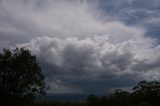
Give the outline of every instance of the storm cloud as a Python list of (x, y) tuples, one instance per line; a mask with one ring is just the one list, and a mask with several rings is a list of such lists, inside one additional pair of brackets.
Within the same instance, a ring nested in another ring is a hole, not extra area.
[[(159, 80), (160, 58), (160, 46), (157, 42), (158, 39), (154, 36), (148, 34), (148, 27), (145, 25), (151, 25), (152, 21), (157, 22), (158, 16), (150, 16), (152, 11), (153, 15), (158, 12), (155, 8), (158, 8), (154, 0), (152, 7), (143, 6), (144, 8), (140, 10), (137, 0), (128, 0), (116, 1), (116, 2), (108, 0), (107, 2), (103, 0), (101, 2), (97, 0), (92, 1), (90, 0), (76, 0), (78, 1), (70, 0), (26, 0), (0, 0), (0, 48), (15, 48), (16, 46), (21, 47), (25, 47), (32, 51), (32, 53), (36, 55), (41, 64), (46, 77), (47, 84), (50, 85), (49, 93), (106, 93), (116, 88), (128, 89), (140, 80)], [(147, 12), (144, 14), (150, 14), (146, 19), (137, 22), (133, 17), (140, 20), (141, 16), (136, 14), (141, 10)], [(133, 19), (133, 23), (128, 19)], [(131, 9), (127, 7), (131, 5)], [(158, 24), (156, 22), (153, 26)], [(136, 6), (138, 10), (135, 10)], [(124, 7), (126, 8), (119, 8)]]
[[(36, 39), (32, 40), (28, 43), (17, 45), (21, 47), (26, 47), (30, 49), (33, 53), (37, 55), (41, 61), (44, 68), (46, 74), (51, 82), (56, 81), (60, 78), (61, 80), (70, 81), (66, 83), (73, 82), (70, 80), (75, 80), (74, 84), (79, 82), (83, 85), (88, 82), (82, 83), (81, 81), (88, 81), (89, 84), (94, 82), (94, 86), (103, 86), (98, 84), (101, 83), (108, 82), (110, 79), (112, 84), (119, 80), (124, 80), (123, 77), (125, 77), (127, 81), (131, 80), (136, 81), (144, 79), (149, 80), (155, 80), (159, 79), (159, 65), (160, 57), (159, 59), (160, 48), (154, 45), (153, 46), (154, 40), (148, 38), (140, 35), (141, 40), (139, 41), (131, 37), (126, 40), (126, 39), (119, 41), (119, 43), (112, 42), (113, 38), (108, 35), (103, 36), (87, 37), (87, 38), (79, 40), (75, 37), (65, 38), (67, 39), (61, 39), (56, 37), (50, 38), (52, 37), (40, 37)], [(128, 84), (125, 82), (121, 82), (126, 84), (123, 85)], [(116, 80), (114, 81), (111, 80)]]

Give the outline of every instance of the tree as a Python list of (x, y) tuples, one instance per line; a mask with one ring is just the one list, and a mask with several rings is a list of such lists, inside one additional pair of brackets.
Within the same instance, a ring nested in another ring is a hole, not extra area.
[[(128, 106), (129, 105), (130, 93), (126, 91), (124, 91), (121, 89), (115, 89), (115, 90), (110, 96), (110, 103), (115, 106)], [(124, 101), (125, 101), (125, 102), (124, 103)]]
[(45, 93), (45, 89), (46, 87), (44, 79), (44, 75), (41, 70), (41, 68), (38, 62), (37, 61), (36, 56), (32, 55), (30, 51), (28, 49), (22, 48), (17, 48), (14, 50), (6, 49), (5, 48), (1, 54), (0, 52), (0, 104), (3, 106), (11, 106), (15, 105), (17, 106), (21, 106), (30, 102), (32, 102), (36, 95), (44, 95)]
[(139, 106), (153, 106), (151, 104), (145, 101), (142, 101), (142, 102), (137, 105)]
[(160, 102), (159, 100), (160, 96), (160, 82), (154, 81), (146, 82), (148, 81), (140, 81), (137, 86), (133, 88), (134, 92), (134, 94), (138, 97), (135, 97), (139, 99), (139, 101), (146, 101), (150, 103), (155, 106), (159, 106)]
[(98, 106), (100, 101), (99, 102), (99, 98), (94, 95), (89, 95), (87, 99), (87, 105), (90, 106)]
[(100, 97), (100, 105), (98, 106), (105, 106), (109, 105), (108, 99), (107, 96), (104, 96)]

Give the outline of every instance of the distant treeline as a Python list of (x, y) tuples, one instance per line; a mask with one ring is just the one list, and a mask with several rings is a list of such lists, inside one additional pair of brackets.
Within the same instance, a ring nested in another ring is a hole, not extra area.
[(137, 86), (133, 87), (133, 88), (132, 92), (124, 91), (120, 89), (117, 89), (112, 93), (108, 95), (99, 97), (100, 96), (90, 95), (89, 95), (86, 101), (86, 102), (77, 103), (65, 102), (66, 103), (62, 102), (44, 103), (37, 103), (38, 106), (160, 106), (160, 82), (154, 81), (146, 82), (148, 81), (140, 81)]

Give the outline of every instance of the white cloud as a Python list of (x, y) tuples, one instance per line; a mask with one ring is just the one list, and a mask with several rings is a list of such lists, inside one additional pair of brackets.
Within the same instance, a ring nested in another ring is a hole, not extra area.
[(160, 22), (160, 16), (156, 16), (148, 18), (143, 21), (143, 24), (151, 26), (159, 26)]
[(152, 73), (159, 73), (159, 63), (160, 59), (159, 56), (160, 50), (156, 47), (153, 46), (154, 40), (140, 35), (138, 40), (131, 37), (120, 42), (116, 43), (110, 42), (115, 39), (107, 35), (103, 36), (88, 37), (79, 41), (77, 37), (70, 37), (65, 39), (61, 39), (56, 37), (42, 37), (35, 39), (28, 43), (17, 45), (23, 47), (29, 48), (32, 52), (36, 54), (41, 61), (43, 61), (44, 66), (49, 63), (50, 67), (46, 69), (46, 74), (53, 75), (66, 75), (71, 76), (69, 75), (81, 76), (82, 78), (94, 80), (116, 78), (120, 76), (129, 75), (133, 75), (137, 74), (137, 80), (145, 79), (149, 79), (158, 75)]
[(101, 23), (96, 20), (100, 17), (99, 16), (96, 12), (96, 9), (94, 10), (90, 8), (90, 5), (85, 2), (76, 1), (68, 2), (63, 0), (61, 1), (57, 1), (57, 0), (45, 2), (44, 3), (38, 0), (29, 0), (26, 2), (22, 0), (10, 1), (12, 0), (2, 0), (1, 4), (0, 5), (1, 12), (0, 13), (1, 24), (0, 31), (6, 31), (7, 29), (7, 33), (21, 33), (21, 35), (25, 35), (29, 37), (32, 36), (43, 36), (44, 34), (48, 36), (56, 36), (61, 37), (76, 36), (83, 37), (90, 34), (101, 33), (102, 33), (103, 29), (101, 26)]

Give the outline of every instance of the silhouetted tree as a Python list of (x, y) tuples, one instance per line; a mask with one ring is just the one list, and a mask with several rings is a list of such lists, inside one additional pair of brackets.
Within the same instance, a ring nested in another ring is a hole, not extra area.
[(87, 105), (90, 106), (98, 106), (99, 104), (99, 98), (98, 97), (94, 95), (90, 95), (87, 99)]
[(148, 81), (140, 81), (137, 86), (133, 88), (134, 92), (135, 96), (136, 94), (136, 99), (137, 97), (139, 101), (146, 101), (150, 103), (155, 106), (159, 106), (160, 104), (160, 100), (159, 102), (160, 98), (160, 82), (154, 81), (146, 82)]
[(143, 101), (139, 103), (138, 106), (152, 106), (149, 102), (145, 101)]
[(32, 55), (30, 51), (28, 49), (22, 48), (17, 48), (14, 50), (4, 49), (2, 53), (0, 53), (0, 105), (5, 106), (14, 106), (12, 105), (19, 106), (23, 106), (28, 103), (33, 101), (34, 97), (37, 95), (44, 95), (45, 93), (45, 87), (44, 75), (41, 70), (41, 68), (38, 62), (37, 61), (36, 56)]
[(105, 106), (109, 105), (108, 99), (107, 96), (103, 96), (101, 97), (99, 103), (100, 101), (100, 105), (98, 106)]
[[(114, 91), (115, 92), (110, 95), (110, 101), (111, 105), (116, 106), (128, 106), (129, 105), (129, 101), (128, 103), (129, 99), (130, 93), (126, 91), (124, 91), (120, 89), (117, 89)], [(124, 101), (125, 101), (125, 102), (124, 103)]]

